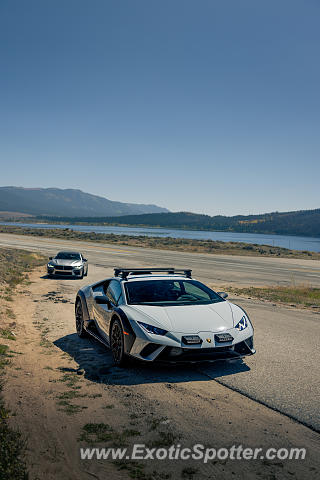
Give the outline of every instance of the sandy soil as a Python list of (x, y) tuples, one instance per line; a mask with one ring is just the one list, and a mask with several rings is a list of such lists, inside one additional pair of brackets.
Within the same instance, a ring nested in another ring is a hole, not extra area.
[[(161, 367), (132, 364), (128, 369), (121, 369), (113, 366), (110, 352), (94, 340), (77, 338), (73, 317), (75, 293), (80, 286), (112, 273), (105, 268), (91, 267), (89, 277), (83, 280), (47, 279), (40, 269), (30, 276), (32, 283), (21, 288), (12, 306), (16, 316), (14, 331), (17, 340), (3, 340), (15, 353), (7, 372), (4, 392), (5, 400), (14, 414), (10, 419), (11, 425), (19, 429), (27, 437), (27, 461), (31, 480), (76, 480), (119, 478), (162, 479), (171, 478), (218, 479), (294, 479), (315, 478), (320, 469), (319, 452), (319, 435), (298, 423), (220, 384), (207, 376), (197, 366)], [(111, 460), (80, 461), (79, 446), (88, 447), (94, 436), (86, 434), (83, 426), (91, 423), (102, 423), (108, 438), (94, 446), (130, 446), (134, 443), (159, 446), (177, 444), (188, 447), (198, 443), (215, 448), (237, 445), (256, 447), (306, 447), (308, 451), (306, 461), (246, 460), (209, 461), (206, 465), (196, 461), (140, 461), (137, 469), (128, 461), (116, 466)], [(241, 372), (241, 364), (233, 367)]]

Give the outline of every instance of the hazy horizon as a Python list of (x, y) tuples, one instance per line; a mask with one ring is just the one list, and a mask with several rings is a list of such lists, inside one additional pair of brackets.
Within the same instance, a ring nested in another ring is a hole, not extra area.
[(75, 188), (116, 201), (159, 205), (170, 210), (229, 216), (314, 209), (319, 208), (320, 142), (320, 68), (319, 59), (320, 31), (318, 25), (320, 3), (295, 0), (260, 2), (252, 0), (218, 2), (210, 0), (182, 0), (155, 2), (66, 0), (56, 2), (5, 0), (0, 4), (0, 126), (1, 183), (9, 185), (22, 185), (28, 188)]
[[(49, 189), (60, 189), (59, 187), (52, 187), (54, 186), (46, 187), (26, 187), (19, 185), (1, 185), (0, 188), (20, 188), (32, 190)], [(251, 215), (260, 215), (272, 213), (283, 213), (304, 210), (316, 210), (320, 208), (320, 206), (312, 209), (285, 210), (280, 210), (266, 211), (258, 212)], [(123, 201), (120, 199), (115, 199), (102, 196), (104, 195), (99, 195), (76, 188), (60, 188), (63, 190), (78, 190), (84, 193), (95, 195), (105, 198), (109, 200), (119, 202)], [(189, 210), (168, 210), (172, 213), (179, 213), (183, 212), (190, 213), (203, 214), (202, 212), (198, 212)], [(229, 215), (222, 213), (218, 215), (227, 216), (250, 215), (252, 214), (244, 214), (240, 213), (232, 215)], [(150, 202), (144, 202), (145, 204), (154, 205), (154, 203)], [(156, 205), (160, 207), (163, 207), (163, 205)], [(132, 203), (132, 202), (122, 202), (125, 203)], [(165, 212), (158, 212), (161, 213), (167, 213)], [(132, 215), (137, 215), (136, 213)], [(208, 213), (204, 215), (209, 215)], [(213, 214), (209, 216), (214, 216)], [(105, 215), (106, 217), (109, 215)], [(138, 202), (133, 202), (134, 203)]]

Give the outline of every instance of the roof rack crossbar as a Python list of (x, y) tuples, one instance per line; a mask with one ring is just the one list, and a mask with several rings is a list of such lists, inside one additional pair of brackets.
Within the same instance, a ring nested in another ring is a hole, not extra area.
[(176, 269), (172, 267), (165, 267), (163, 268), (130, 268), (132, 269), (126, 268), (115, 268), (114, 270), (114, 274), (117, 278), (117, 276), (121, 276), (124, 280), (125, 279), (127, 278), (129, 274), (133, 274), (138, 275), (148, 274), (160, 272), (164, 272), (172, 275), (177, 274), (182, 274), (186, 276), (187, 278), (191, 278), (191, 274), (192, 270), (190, 269)]

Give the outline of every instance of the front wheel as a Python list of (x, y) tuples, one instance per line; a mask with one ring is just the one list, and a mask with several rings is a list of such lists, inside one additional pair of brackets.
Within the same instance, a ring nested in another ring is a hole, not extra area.
[(84, 327), (83, 313), (81, 301), (79, 300), (78, 299), (76, 306), (75, 312), (76, 322), (76, 329), (77, 333), (80, 338), (84, 338), (84, 337), (88, 336), (88, 335)]
[(127, 357), (124, 351), (124, 343), (122, 327), (120, 322), (117, 318), (112, 325), (110, 338), (111, 340), (110, 344), (113, 358), (114, 362), (117, 366), (125, 366), (127, 359)]

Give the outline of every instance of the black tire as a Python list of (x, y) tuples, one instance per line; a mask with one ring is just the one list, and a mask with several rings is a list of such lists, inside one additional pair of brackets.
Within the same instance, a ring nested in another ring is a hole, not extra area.
[(88, 266), (84, 275), (87, 276), (88, 274)]
[(84, 326), (83, 313), (82, 304), (80, 300), (78, 300), (76, 304), (75, 310), (76, 328), (77, 333), (80, 338), (84, 338), (88, 336), (88, 334), (85, 329)]
[(124, 342), (122, 326), (119, 320), (115, 319), (112, 324), (110, 336), (110, 345), (113, 358), (115, 365), (120, 366), (124, 366), (127, 362), (127, 357), (124, 351)]

